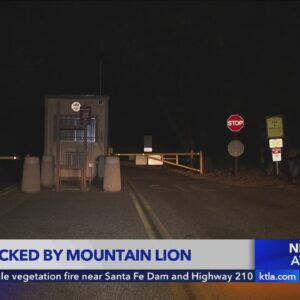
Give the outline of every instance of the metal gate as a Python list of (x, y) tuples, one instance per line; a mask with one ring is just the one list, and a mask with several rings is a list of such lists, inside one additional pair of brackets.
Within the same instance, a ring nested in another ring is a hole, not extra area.
[(137, 157), (143, 158), (147, 161), (152, 160), (157, 161), (162, 163), (180, 168), (186, 169), (191, 171), (196, 172), (200, 175), (203, 175), (204, 171), (203, 162), (203, 153), (201, 150), (200, 152), (180, 153), (119, 153), (113, 154), (120, 157), (129, 157), (137, 159)]

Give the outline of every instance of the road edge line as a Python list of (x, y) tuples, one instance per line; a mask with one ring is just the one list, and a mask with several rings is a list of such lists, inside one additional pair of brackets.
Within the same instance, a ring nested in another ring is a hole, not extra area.
[(127, 190), (131, 199), (138, 214), (141, 220), (147, 235), (149, 239), (155, 239), (156, 237), (156, 236), (149, 221), (142, 208), (132, 188), (129, 183), (130, 182), (126, 182), (127, 184)]
[(159, 219), (156, 215), (155, 213), (146, 199), (138, 192), (136, 188), (132, 183), (128, 181), (128, 183), (134, 191), (139, 198), (142, 203), (149, 214), (155, 226), (158, 230), (160, 234), (163, 239), (172, 239), (172, 237), (171, 235), (166, 228)]
[[(126, 184), (127, 190), (140, 217), (142, 221), (147, 234), (150, 239), (156, 239), (156, 236), (153, 230), (150, 222), (144, 212), (142, 207), (139, 203), (140, 200), (150, 216), (154, 225), (163, 239), (172, 239), (172, 237), (168, 231), (156, 215), (149, 204), (143, 196), (139, 193), (134, 185), (128, 180), (126, 180)], [(183, 300), (190, 299), (188, 300), (198, 299), (197, 294), (193, 287), (188, 283), (184, 283), (168, 282), (169, 288), (175, 300)], [(150, 237), (150, 236), (145, 226), (146, 223), (150, 230), (154, 237)]]

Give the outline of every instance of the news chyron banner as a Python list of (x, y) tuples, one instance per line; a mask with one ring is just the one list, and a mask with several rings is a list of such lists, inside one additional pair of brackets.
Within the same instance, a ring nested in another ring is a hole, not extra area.
[(0, 282), (101, 282), (243, 282), (299, 282), (300, 262), (300, 240), (0, 240)]

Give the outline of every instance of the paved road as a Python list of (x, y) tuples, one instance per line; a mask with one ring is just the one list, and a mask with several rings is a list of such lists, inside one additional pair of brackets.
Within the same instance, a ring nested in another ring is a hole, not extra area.
[[(123, 188), (121, 193), (105, 193), (97, 186), (92, 186), (89, 193), (70, 191), (56, 192), (50, 190), (31, 195), (22, 193), (15, 187), (1, 187), (0, 192), (0, 239), (134, 239), (157, 238), (192, 239), (239, 238), (300, 238), (300, 220), (298, 216), (300, 208), (299, 193), (269, 188), (246, 188), (205, 181), (200, 178), (192, 178), (178, 174), (169, 169), (138, 167), (140, 168), (126, 166), (122, 170)], [(194, 284), (186, 286), (170, 284), (112, 284), (26, 284), (1, 285), (0, 299), (149, 299), (229, 299), (300, 299), (299, 289), (286, 285), (242, 284)]]
[(181, 239), (187, 238), (202, 239), (230, 239), (281, 238), (300, 238), (300, 221), (299, 217), (300, 205), (299, 193), (276, 188), (252, 187), (240, 187), (203, 180), (199, 178), (192, 178), (185, 176), (181, 176), (169, 169), (155, 170), (148, 170), (145, 177), (145, 168), (127, 168), (124, 173), (136, 190), (147, 201), (168, 230), (172, 238)]
[[(15, 186), (3, 185), (0, 191), (0, 239), (146, 239), (147, 235), (125, 185), (121, 193), (103, 193), (99, 186), (92, 186), (89, 193), (72, 190), (57, 192), (49, 190), (36, 194), (24, 194)], [(5, 299), (101, 299), (175, 299), (172, 284), (137, 284), (119, 283), (97, 284), (93, 283), (87, 284), (39, 284), (30, 283), (26, 284), (0, 284), (0, 300)]]

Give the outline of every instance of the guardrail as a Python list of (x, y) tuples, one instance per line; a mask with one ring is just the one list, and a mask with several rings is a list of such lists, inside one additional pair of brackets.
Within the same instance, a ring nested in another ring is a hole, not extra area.
[[(203, 162), (203, 153), (201, 150), (200, 152), (182, 153), (115, 153), (114, 155), (121, 157), (128, 156), (126, 157), (139, 156), (145, 156), (148, 158), (155, 160), (160, 161), (166, 164), (189, 170), (194, 171), (200, 174), (201, 175), (203, 175), (204, 171)], [(192, 162), (193, 161), (195, 157), (199, 157), (199, 168), (197, 168), (180, 163), (180, 161), (182, 157), (190, 157), (190, 161)], [(161, 156), (161, 159), (157, 158)]]

